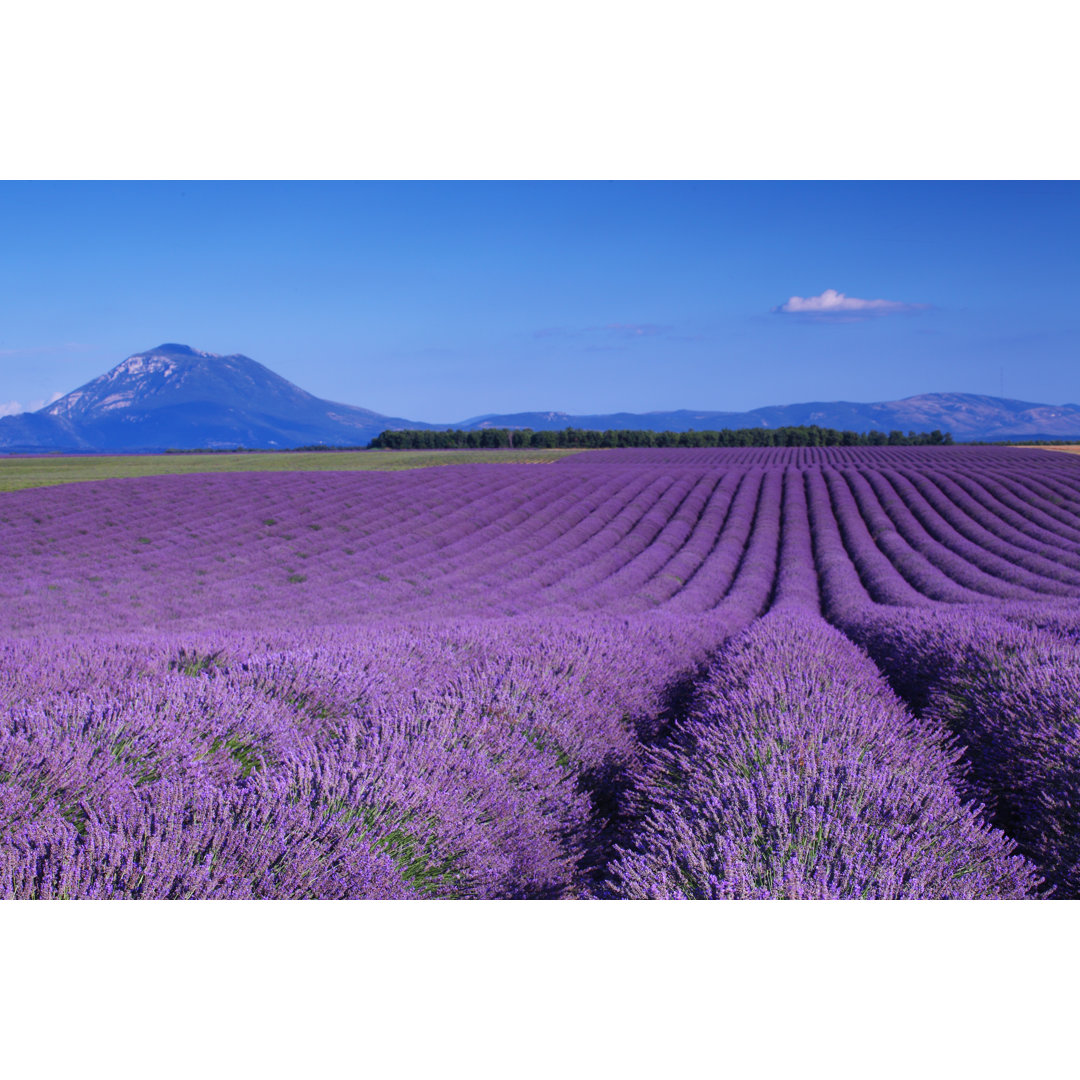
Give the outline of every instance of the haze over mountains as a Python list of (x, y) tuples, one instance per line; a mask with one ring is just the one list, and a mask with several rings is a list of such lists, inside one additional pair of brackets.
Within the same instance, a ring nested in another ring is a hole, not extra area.
[(453, 423), (417, 422), (315, 397), (255, 361), (240, 354), (221, 356), (177, 344), (164, 344), (147, 352), (134, 354), (104, 374), (36, 412), (0, 418), (0, 452), (74, 452), (237, 448), (281, 449), (314, 444), (361, 446), (387, 428), (431, 429), (505, 427), (556, 430), (564, 427), (679, 431), (811, 424), (855, 431), (951, 431), (956, 441), (1029, 438), (1080, 439), (1080, 404), (1055, 406), (963, 393), (933, 393), (879, 403), (819, 402), (764, 407), (746, 412), (683, 410), (665, 412), (577, 415), (555, 412), (488, 414)]

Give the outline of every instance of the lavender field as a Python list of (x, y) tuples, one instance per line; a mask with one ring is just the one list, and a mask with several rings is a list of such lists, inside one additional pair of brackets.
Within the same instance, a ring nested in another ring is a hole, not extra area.
[(543, 465), (466, 464), (404, 472), (237, 473), (112, 479), (0, 494), (0, 895), (12, 898), (1068, 898), (1080, 897), (1080, 458), (1036, 450), (950, 447), (589, 451)]

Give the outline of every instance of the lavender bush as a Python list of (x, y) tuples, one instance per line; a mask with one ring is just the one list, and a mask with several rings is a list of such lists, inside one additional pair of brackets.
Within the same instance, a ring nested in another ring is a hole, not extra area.
[(699, 691), (689, 718), (677, 726), (668, 744), (651, 752), (639, 784), (645, 816), (634, 846), (611, 865), (610, 892), (630, 898), (1020, 898), (1036, 894), (1037, 876), (1009, 839), (980, 822), (976, 808), (962, 804), (953, 786), (960, 752), (937, 725), (908, 714), (865, 655), (818, 617), (793, 610), (768, 614), (720, 654)]
[(113, 480), (0, 494), (0, 895), (11, 897), (188, 897), (961, 896), (1079, 896), (1080, 776), (1080, 462), (1068, 455), (1012, 449), (946, 447), (594, 451), (542, 466), (472, 465), (397, 473), (215, 474)]

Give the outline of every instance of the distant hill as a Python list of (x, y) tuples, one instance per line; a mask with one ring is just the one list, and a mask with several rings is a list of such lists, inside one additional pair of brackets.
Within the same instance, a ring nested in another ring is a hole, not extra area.
[(558, 412), (488, 414), (449, 424), (409, 420), (315, 397), (245, 355), (216, 355), (179, 344), (166, 344), (132, 355), (108, 372), (39, 411), (0, 418), (0, 452), (165, 450), (171, 448), (225, 449), (238, 447), (280, 449), (313, 444), (363, 446), (383, 430), (504, 427), (554, 431), (565, 427), (670, 431), (809, 425), (857, 431), (950, 431), (957, 441), (1003, 439), (1080, 439), (1080, 405), (1055, 406), (963, 393), (923, 394), (897, 401), (876, 403), (820, 402), (765, 407), (747, 412), (684, 410), (665, 412), (574, 415)]
[(951, 432), (957, 441), (1026, 438), (1058, 439), (1080, 437), (1080, 404), (1054, 406), (987, 396), (959, 393), (922, 394), (897, 401), (876, 403), (816, 402), (765, 407), (745, 412), (683, 410), (638, 414), (574, 415), (550, 412), (481, 415), (463, 423), (462, 428), (506, 427), (557, 430), (569, 426), (581, 428), (685, 431), (759, 427), (769, 428), (809, 425), (862, 432), (896, 430), (926, 432), (936, 429)]

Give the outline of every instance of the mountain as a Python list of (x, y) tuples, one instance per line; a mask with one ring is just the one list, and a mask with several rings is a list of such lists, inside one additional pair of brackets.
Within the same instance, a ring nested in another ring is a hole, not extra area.
[(1057, 439), (1080, 438), (1080, 404), (1054, 406), (965, 393), (937, 393), (918, 395), (897, 401), (862, 404), (849, 402), (815, 402), (778, 406), (769, 406), (745, 412), (724, 412), (684, 410), (638, 414), (576, 415), (552, 412), (493, 414), (475, 417), (459, 426), (470, 428), (505, 427), (556, 430), (571, 426), (575, 428), (665, 430), (677, 431), (810, 425), (851, 431), (951, 431), (957, 441), (1029, 438)]
[(1030, 438), (1080, 438), (1080, 405), (1053, 406), (973, 394), (937, 393), (878, 403), (820, 402), (765, 407), (743, 413), (698, 410), (590, 415), (543, 412), (482, 415), (452, 425), (413, 421), (315, 397), (245, 355), (216, 355), (179, 344), (166, 344), (133, 356), (40, 411), (0, 418), (0, 452), (128, 451), (169, 449), (286, 448), (314, 444), (361, 446), (388, 428), (431, 429), (454, 427), (469, 430), (502, 427), (555, 430), (567, 427), (607, 429), (688, 430), (816, 424), (823, 427), (860, 431), (951, 431), (957, 441)]
[(315, 397), (253, 360), (240, 354), (222, 356), (171, 343), (131, 356), (105, 374), (80, 387), (36, 413), (0, 418), (0, 448), (8, 450), (161, 450), (171, 448), (285, 448), (308, 444), (363, 445), (387, 427), (425, 427), (430, 426)]

